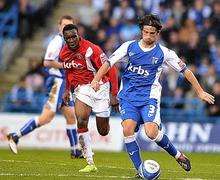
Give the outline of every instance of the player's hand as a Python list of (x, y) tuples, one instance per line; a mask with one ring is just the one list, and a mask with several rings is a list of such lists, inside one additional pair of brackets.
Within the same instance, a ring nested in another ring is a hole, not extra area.
[(117, 97), (117, 96), (110, 95), (110, 104), (115, 112), (119, 112), (119, 103)]
[(63, 100), (65, 105), (68, 106), (70, 99), (70, 91), (68, 90), (66, 90), (63, 95)]
[(204, 91), (202, 91), (202, 92), (198, 94), (198, 97), (202, 100), (208, 102), (210, 104), (214, 104), (215, 100), (214, 96), (213, 96), (210, 94)]
[(98, 91), (100, 88), (100, 83), (98, 81), (94, 80), (92, 80), (91, 85), (92, 88), (96, 91)]

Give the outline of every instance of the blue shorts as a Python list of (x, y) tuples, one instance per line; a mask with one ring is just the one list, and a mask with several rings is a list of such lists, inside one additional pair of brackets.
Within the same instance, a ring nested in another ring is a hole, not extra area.
[[(160, 121), (161, 123), (160, 116), (160, 106), (158, 101), (156, 100), (158, 99), (151, 98), (153, 99), (149, 99), (149, 101), (146, 105), (140, 106), (135, 106), (131, 103), (125, 100), (121, 99), (120, 98), (119, 104), (120, 102), (120, 112), (122, 120), (131, 119), (137, 122), (137, 127), (138, 129), (140, 125), (145, 123), (148, 122), (154, 122), (160, 126)], [(137, 129), (134, 131), (137, 132)]]
[[(46, 104), (50, 107), (53, 112), (55, 112), (61, 108), (64, 104), (63, 97), (63, 95), (65, 91), (65, 81), (64, 79), (53, 76), (50, 76), (46, 81), (47, 97)], [(74, 106), (74, 102), (72, 98), (71, 100), (68, 104), (68, 106)]]

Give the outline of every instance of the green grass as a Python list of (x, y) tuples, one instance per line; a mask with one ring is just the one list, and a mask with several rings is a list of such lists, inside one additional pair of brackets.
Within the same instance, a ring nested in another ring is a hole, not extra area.
[[(135, 172), (125, 152), (119, 153), (99, 152), (95, 152), (95, 161), (99, 171), (97, 173), (87, 174), (82, 174), (78, 173), (79, 169), (83, 168), (86, 164), (84, 159), (70, 159), (69, 153), (68, 151), (36, 150), (20, 150), (18, 155), (14, 155), (8, 150), (4, 149), (0, 149), (0, 180), (36, 179), (48, 180), (53, 179), (70, 179), (83, 180), (87, 179), (108, 180), (113, 179), (117, 180), (124, 179), (134, 179)], [(220, 154), (197, 153), (187, 154), (190, 158), (192, 163), (192, 169), (190, 173), (187, 173), (183, 171), (173, 158), (164, 152), (143, 152), (142, 155), (143, 159), (154, 159), (160, 164), (162, 173), (161, 174), (160, 179), (198, 179), (211, 179), (220, 180)]]

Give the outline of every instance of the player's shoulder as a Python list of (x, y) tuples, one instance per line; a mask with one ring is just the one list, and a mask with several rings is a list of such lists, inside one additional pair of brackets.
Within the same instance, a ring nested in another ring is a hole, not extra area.
[(54, 35), (54, 36), (50, 42), (55, 43), (61, 43), (62, 45), (63, 41), (63, 38), (61, 34), (58, 34)]
[(125, 42), (120, 46), (128, 46), (133, 43), (137, 42), (137, 40), (130, 40)]
[(174, 59), (178, 58), (178, 57), (175, 51), (171, 49), (170, 49), (167, 47), (163, 45), (159, 44), (160, 47), (164, 55), (165, 59), (168, 59), (166, 58), (171, 59), (169, 58)]
[(63, 46), (63, 38), (60, 34), (56, 34), (58, 35), (55, 35), (49, 43), (48, 47), (50, 47), (54, 48), (59, 47), (59, 48)]
[(96, 44), (95, 44), (92, 42), (88, 40), (84, 39), (83, 40), (83, 47), (87, 50), (85, 51), (90, 51), (94, 53), (99, 53), (103, 52), (100, 46)]
[(160, 48), (163, 52), (165, 54), (175, 54), (175, 50), (174, 52), (172, 49), (170, 49), (167, 47), (159, 43), (158, 44)]
[(118, 49), (121, 51), (125, 52), (130, 48), (128, 47), (136, 42), (138, 41), (136, 40), (129, 40), (131, 41), (127, 41), (121, 44), (121, 45)]
[(66, 54), (70, 52), (68, 46), (65, 44), (60, 51), (59, 56), (61, 57), (66, 55)]

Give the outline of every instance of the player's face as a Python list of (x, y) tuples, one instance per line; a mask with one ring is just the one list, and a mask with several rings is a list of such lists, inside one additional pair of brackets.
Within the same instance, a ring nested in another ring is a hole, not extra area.
[(66, 42), (66, 43), (70, 49), (74, 50), (78, 48), (79, 44), (79, 40), (80, 38), (76, 29), (72, 29), (74, 30), (69, 30), (65, 31), (63, 35)]
[(63, 19), (61, 22), (61, 24), (59, 24), (59, 31), (62, 35), (62, 33), (64, 26), (65, 26), (69, 24), (73, 24), (73, 21), (68, 19)]
[(154, 44), (155, 43), (157, 39), (159, 34), (156, 28), (152, 26), (147, 26), (146, 24), (143, 28), (142, 33), (142, 38), (144, 42), (145, 44), (146, 42), (146, 45), (150, 46)]

